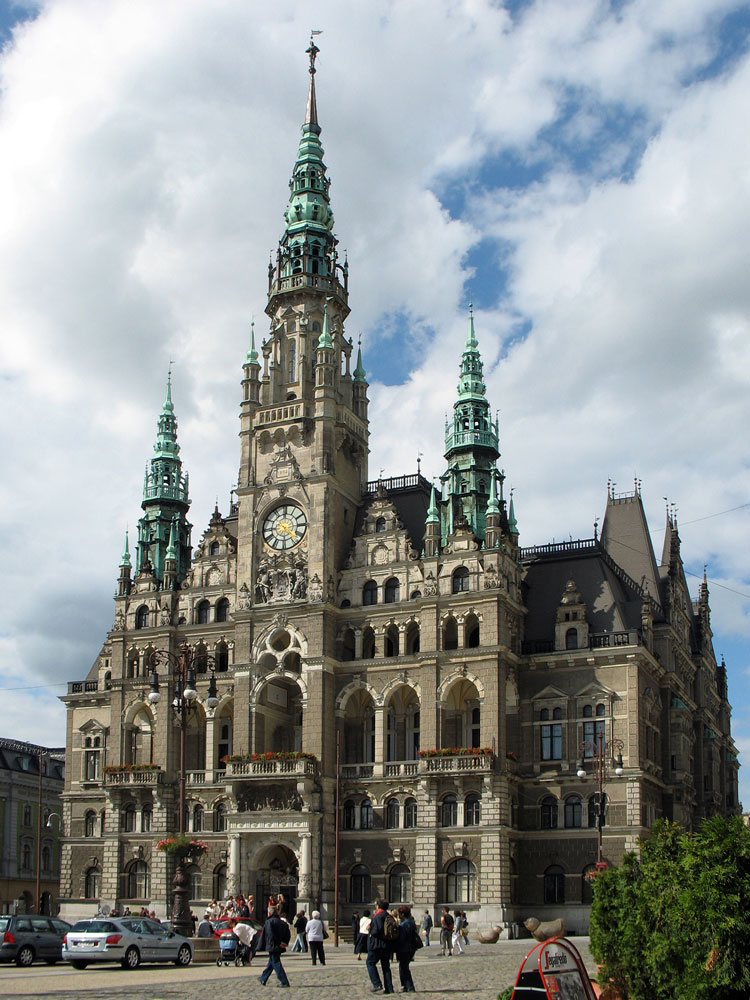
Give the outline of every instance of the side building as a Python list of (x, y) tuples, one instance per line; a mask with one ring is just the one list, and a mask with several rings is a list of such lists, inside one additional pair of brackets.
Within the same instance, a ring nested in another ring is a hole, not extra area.
[(20, 741), (0, 738), (0, 913), (42, 913), (53, 915), (58, 913), (59, 881), (61, 854), (62, 793), (64, 788), (64, 748), (48, 748)]
[[(564, 911), (571, 931), (587, 928), (590, 871), (617, 860), (663, 815), (691, 826), (708, 814), (737, 812), (737, 755), (732, 739), (725, 667), (713, 658), (707, 584), (691, 600), (681, 559), (677, 523), (670, 512), (658, 561), (646, 525), (639, 485), (626, 497), (609, 493), (600, 537), (522, 549), (513, 498), (505, 496), (497, 421), (492, 420), (473, 315), (469, 314), (454, 404), (445, 428), (445, 468), (435, 487), (419, 473), (375, 481), (368, 478), (368, 388), (361, 350), (347, 336), (349, 267), (338, 254), (315, 96), (315, 47), (311, 44), (308, 101), (281, 239), (268, 273), (268, 333), (258, 351), (253, 327), (241, 379), (239, 479), (228, 511), (216, 511), (193, 550), (188, 479), (182, 468), (170, 382), (146, 479), (135, 556), (127, 541), (120, 566), (113, 625), (86, 680), (69, 683), (62, 915), (79, 916), (105, 904), (170, 910), (173, 859), (155, 849), (158, 840), (182, 828), (206, 840), (209, 851), (188, 871), (193, 909), (228, 892), (252, 892), (258, 900), (283, 890), (294, 907), (318, 908), (342, 921), (379, 895), (424, 909), (461, 905), (479, 927)], [(174, 670), (177, 656), (195, 672), (188, 677)]]

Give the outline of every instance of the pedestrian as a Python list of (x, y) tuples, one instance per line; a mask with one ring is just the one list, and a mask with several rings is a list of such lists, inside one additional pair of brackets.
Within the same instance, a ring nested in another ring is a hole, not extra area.
[(296, 915), (294, 922), (294, 927), (296, 931), (296, 937), (291, 952), (307, 952), (308, 949), (306, 935), (306, 927), (308, 923), (304, 910), (300, 910)]
[(210, 919), (210, 913), (207, 911), (204, 915), (203, 919), (198, 926), (197, 935), (200, 938), (209, 938), (213, 937), (213, 928)]
[(433, 926), (433, 920), (429, 910), (425, 910), (421, 924), (421, 928), (424, 936), (424, 943), (426, 947), (430, 947), (430, 933)]
[[(388, 913), (388, 902), (379, 898), (376, 905), (376, 909), (372, 917), (367, 942), (367, 969), (372, 985), (372, 992), (394, 993), (390, 965), (390, 958), (392, 943), (386, 936), (386, 920), (392, 919)], [(378, 969), (378, 963), (382, 972), (382, 983)]]
[(466, 914), (466, 912), (462, 910), (461, 912), (462, 922), (462, 926), (461, 931), (464, 944), (467, 946), (471, 943), (468, 935), (468, 926), (469, 926)]
[(465, 954), (465, 951), (462, 934), (463, 920), (459, 909), (455, 909), (453, 914), (454, 920), (452, 936), (452, 943), (454, 955), (456, 953), (456, 949), (458, 949), (458, 954)]
[(244, 897), (240, 896), (238, 902), (237, 913), (238, 917), (243, 918), (249, 918), (250, 914), (248, 905)]
[(280, 891), (277, 896), (277, 901), (278, 913), (281, 918), (286, 919), (288, 918), (287, 907), (287, 903), (285, 897)]
[(356, 910), (352, 915), (351, 922), (353, 937), (353, 953), (357, 954), (357, 945), (359, 933), (359, 915)]
[(255, 956), (259, 934), (250, 924), (240, 920), (233, 926), (233, 932), (238, 939), (243, 950), (243, 957), (248, 959), (245, 964), (250, 966)]
[(290, 929), (288, 924), (280, 918), (277, 906), (271, 904), (268, 908), (268, 917), (265, 922), (257, 950), (266, 950), (268, 954), (268, 963), (259, 977), (260, 984), (265, 986), (272, 972), (276, 973), (280, 987), (289, 987), (289, 982), (281, 961), (281, 955), (285, 949), (290, 939)]
[(417, 946), (421, 945), (416, 925), (411, 913), (411, 908), (407, 905), (402, 905), (398, 907), (399, 920), (399, 937), (395, 947), (399, 965), (399, 974), (401, 985), (401, 992), (416, 992), (410, 968), (410, 964), (413, 960)]
[(318, 959), (321, 965), (325, 967), (326, 961), (323, 943), (324, 939), (327, 935), (318, 910), (313, 910), (310, 921), (307, 921), (306, 927), (307, 939), (311, 953), (312, 965), (315, 966)]
[(251, 919), (255, 919), (255, 907), (254, 896), (250, 893), (247, 898), (248, 912), (248, 917)]
[(370, 909), (365, 909), (359, 923), (359, 930), (356, 947), (357, 959), (360, 962), (362, 954), (367, 954), (368, 937), (371, 924)]
[(454, 919), (446, 905), (442, 910), (440, 935), (441, 955), (446, 955), (446, 950), (449, 956), (453, 954), (452, 939)]

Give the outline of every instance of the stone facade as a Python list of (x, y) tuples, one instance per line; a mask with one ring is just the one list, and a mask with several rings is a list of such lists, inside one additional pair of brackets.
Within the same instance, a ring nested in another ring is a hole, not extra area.
[[(169, 385), (151, 470), (147, 476), (135, 568), (125, 545), (112, 628), (87, 679), (69, 684), (62, 912), (75, 917), (106, 904), (169, 910), (172, 863), (156, 850), (156, 840), (183, 827), (206, 840), (210, 848), (192, 873), (193, 908), (229, 890), (264, 895), (284, 890), (298, 906), (318, 907), (333, 920), (337, 885), (340, 921), (381, 895), (422, 908), (459, 905), (480, 926), (564, 913), (569, 931), (586, 928), (590, 872), (599, 855), (613, 864), (663, 815), (691, 826), (704, 815), (737, 810), (737, 759), (731, 736), (725, 667), (713, 658), (706, 581), (694, 603), (688, 595), (675, 518), (668, 512), (664, 551), (657, 562), (645, 522), (638, 483), (631, 495), (609, 494), (600, 538), (521, 549), (513, 502), (503, 496), (497, 425), (490, 416), (472, 315), (460, 363), (458, 396), (446, 432), (446, 467), (438, 493), (421, 474), (369, 481), (367, 384), (360, 351), (347, 338), (348, 266), (338, 258), (315, 97), (315, 45), (310, 45), (311, 86), (283, 235), (268, 275), (268, 336), (257, 351), (254, 329), (241, 380), (240, 467), (236, 498), (224, 515), (218, 509), (191, 555), (187, 494)], [(160, 701), (151, 699), (160, 652), (178, 653), (188, 646), (197, 690), (181, 732), (171, 705), (177, 691), (174, 668), (159, 665)], [(179, 771), (184, 773), (186, 808), (179, 817)]]

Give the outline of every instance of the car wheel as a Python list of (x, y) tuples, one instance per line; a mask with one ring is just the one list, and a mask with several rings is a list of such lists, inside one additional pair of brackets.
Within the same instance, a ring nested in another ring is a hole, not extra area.
[(26, 945), (21, 947), (17, 953), (15, 961), (18, 966), (23, 967), (27, 967), (32, 965), (34, 958), (34, 951), (30, 946)]
[(88, 963), (85, 961), (77, 960), (73, 960), (71, 963), (73, 967), (77, 970), (82, 970), (86, 968)]
[(192, 960), (192, 954), (189, 945), (183, 944), (179, 949), (175, 962), (176, 965), (182, 967), (188, 966)]
[(141, 962), (141, 957), (139, 951), (135, 946), (131, 946), (127, 950), (122, 960), (122, 968), (130, 970), (134, 970), (138, 968)]

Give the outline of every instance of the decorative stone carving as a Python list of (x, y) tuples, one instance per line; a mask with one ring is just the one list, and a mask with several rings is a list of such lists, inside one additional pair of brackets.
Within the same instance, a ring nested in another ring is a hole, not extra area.
[(485, 570), (483, 584), (484, 589), (495, 589), (498, 585), (498, 580), (496, 568), (492, 565), (491, 565)]
[(250, 596), (250, 592), (247, 583), (244, 581), (239, 590), (238, 610), (249, 610), (252, 604)]
[(270, 788), (253, 788), (239, 794), (237, 798), (239, 811), (302, 811), (304, 800), (296, 789), (286, 790), (282, 787), (277, 786)]
[(255, 594), (255, 603), (266, 603), (271, 604), (285, 602), (305, 600), (308, 590), (307, 569), (303, 560), (292, 561), (284, 557), (274, 557), (272, 561), (265, 561), (261, 563), (256, 581)]
[(116, 631), (120, 631), (124, 630), (125, 626), (125, 615), (123, 611), (120, 610), (116, 612), (114, 621), (113, 630)]
[(437, 582), (432, 571), (430, 571), (425, 580), (425, 597), (432, 597), (437, 595), (438, 589)]
[(161, 609), (160, 616), (160, 625), (171, 625), (172, 614), (171, 610), (168, 605), (163, 605)]
[(315, 573), (309, 584), (309, 589), (308, 593), (310, 602), (321, 602), (323, 599), (323, 585), (317, 573)]

